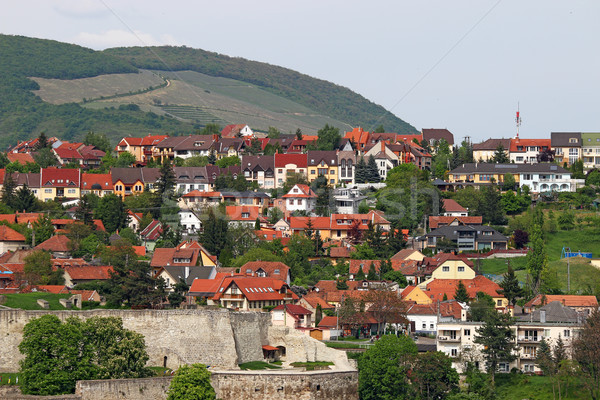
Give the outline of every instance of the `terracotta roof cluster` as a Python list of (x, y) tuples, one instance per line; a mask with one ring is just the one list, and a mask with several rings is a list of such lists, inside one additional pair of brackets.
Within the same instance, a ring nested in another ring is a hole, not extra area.
[(525, 308), (529, 308), (533, 307), (540, 306), (545, 299), (546, 305), (554, 301), (557, 301), (564, 305), (568, 307), (598, 307), (598, 301), (596, 297), (592, 295), (548, 295), (538, 294), (531, 300), (525, 304)]
[[(473, 279), (463, 279), (462, 282), (465, 286), (468, 294), (470, 298), (475, 298), (478, 292), (482, 292), (496, 298), (503, 297), (501, 294), (501, 289), (499, 285), (482, 275), (478, 275)], [(424, 293), (434, 301), (442, 301), (445, 294), (448, 299), (453, 299), (457, 287), (460, 280), (456, 279), (435, 279), (426, 285), (427, 287)]]
[(461, 312), (463, 308), (456, 300), (449, 300), (445, 301), (442, 301), (438, 303), (426, 304), (411, 304), (408, 308), (407, 315), (437, 315), (439, 311), (440, 317), (451, 317), (457, 320), (461, 320)]

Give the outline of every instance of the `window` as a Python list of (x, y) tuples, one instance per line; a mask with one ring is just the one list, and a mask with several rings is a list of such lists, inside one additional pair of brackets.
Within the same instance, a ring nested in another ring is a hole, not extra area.
[(470, 329), (464, 329), (464, 335), (466, 336), (470, 336)]
[(71, 194), (75, 194), (76, 190), (74, 189), (68, 189), (68, 193)]
[(569, 138), (569, 143), (571, 144), (576, 143), (578, 142), (577, 138)]
[(523, 162), (523, 158), (522, 156), (518, 156), (517, 158), (516, 156), (516, 162)]
[(302, 205), (302, 199), (298, 199), (298, 205)]
[(427, 325), (424, 321), (422, 324), (422, 329), (426, 329), (427, 327)]
[(452, 349), (451, 350), (451, 357), (457, 357), (458, 353), (458, 349), (454, 348)]
[(563, 332), (563, 336), (566, 337), (570, 337), (570, 330), (564, 330)]
[(432, 323), (430, 323), (430, 330), (434, 330), (434, 324)]
[(534, 365), (532, 364), (525, 364), (524, 367), (524, 372), (534, 372)]
[(316, 172), (313, 168), (313, 170), (311, 170), (311, 174), (313, 175), (317, 173)]
[(247, 212), (243, 212), (242, 214), (242, 218), (249, 218), (249, 213)]
[(502, 306), (502, 300), (498, 299), (500, 300), (497, 300), (497, 306), (500, 307)]
[(458, 272), (463, 272), (465, 271), (465, 267), (463, 266), (459, 266), (458, 268)]
[(48, 189), (48, 188), (44, 190), (44, 193), (52, 193), (52, 189)]
[(509, 372), (509, 364), (507, 363), (499, 363), (498, 368), (499, 372)]
[(335, 170), (331, 169), (333, 170), (330, 170), (330, 175), (335, 175)]
[(450, 271), (450, 267), (448, 266), (443, 266), (443, 267), (442, 271), (444, 272), (448, 272)]

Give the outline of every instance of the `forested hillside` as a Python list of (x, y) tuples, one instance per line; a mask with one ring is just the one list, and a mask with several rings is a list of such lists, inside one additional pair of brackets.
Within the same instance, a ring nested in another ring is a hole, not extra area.
[(124, 107), (120, 109), (92, 110), (85, 109), (74, 103), (56, 106), (44, 102), (30, 92), (39, 88), (36, 82), (27, 77), (34, 76), (49, 78), (71, 79), (94, 76), (101, 74), (136, 72), (137, 68), (118, 58), (78, 46), (54, 41), (14, 36), (0, 35), (0, 115), (0, 148), (4, 149), (20, 140), (33, 137), (45, 130), (50, 137), (55, 135), (68, 140), (81, 138), (90, 130), (106, 134), (114, 139), (127, 133), (143, 135), (147, 132), (189, 132), (193, 127), (175, 120), (140, 111), (133, 107)]
[(106, 49), (104, 53), (121, 57), (139, 68), (159, 70), (190, 70), (213, 76), (222, 77), (248, 82), (317, 111), (354, 126), (362, 126), (366, 129), (373, 129), (376, 125), (383, 124), (387, 131), (410, 134), (417, 133), (415, 128), (378, 105), (344, 87), (322, 80), (316, 79), (289, 69), (264, 63), (231, 57), (212, 52), (186, 47), (161, 46), (155, 47), (134, 47)]
[[(294, 102), (336, 120), (342, 121), (349, 126), (362, 126), (370, 130), (375, 124), (383, 124), (388, 131), (415, 132), (414, 128), (379, 106), (346, 88), (280, 67), (183, 47), (134, 48), (118, 48), (99, 52), (79, 46), (55, 41), (0, 34), (0, 149), (4, 149), (18, 141), (34, 137), (44, 130), (48, 136), (58, 136), (67, 140), (79, 140), (89, 131), (106, 134), (113, 142), (125, 135), (140, 136), (151, 133), (185, 134), (201, 127), (196, 123), (181, 121), (171, 116), (145, 112), (125, 98), (120, 103), (101, 105), (95, 108), (74, 103), (55, 105), (44, 102), (31, 91), (39, 89), (38, 83), (28, 78), (69, 79), (84, 78), (102, 75), (135, 73), (141, 68), (164, 70), (190, 70), (217, 77), (229, 78), (250, 83), (264, 90)], [(236, 120), (229, 123), (244, 122)]]

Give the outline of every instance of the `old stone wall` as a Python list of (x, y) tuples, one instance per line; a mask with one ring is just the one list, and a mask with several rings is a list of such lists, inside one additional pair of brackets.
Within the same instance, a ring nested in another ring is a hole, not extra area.
[(80, 400), (163, 400), (167, 398), (167, 393), (172, 377), (162, 377), (160, 378), (130, 379), (78, 381), (76, 385), (76, 395), (80, 396)]
[(225, 400), (262, 400), (266, 399), (287, 400), (358, 400), (358, 371), (321, 371), (297, 373), (284, 371), (268, 372), (236, 371), (234, 372), (214, 372), (211, 377), (218, 399)]
[(95, 316), (112, 316), (122, 318), (124, 327), (144, 335), (148, 353), (150, 358), (149, 365), (163, 366), (166, 359), (166, 366), (175, 369), (181, 364), (201, 363), (222, 368), (237, 368), (238, 363), (263, 359), (261, 346), (267, 343), (267, 331), (270, 324), (270, 315), (265, 313), (239, 312), (218, 309), (214, 310), (100, 310), (78, 311), (44, 311), (0, 310), (0, 349), (0, 372), (13, 372), (19, 370), (19, 361), (22, 357), (18, 350), (18, 346), (22, 339), (23, 327), (32, 319), (47, 314), (53, 314), (63, 320), (73, 315), (85, 319)]

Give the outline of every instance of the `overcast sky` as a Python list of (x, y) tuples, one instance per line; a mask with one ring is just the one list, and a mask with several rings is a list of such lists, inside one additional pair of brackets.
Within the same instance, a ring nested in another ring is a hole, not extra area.
[(600, 131), (598, 96), (600, 92), (600, 23), (600, 1), (594, 0), (342, 0), (338, 1), (318, 0), (288, 1), (278, 0), (201, 1), (109, 0), (21, 0), (4, 3), (0, 15), (1, 33), (53, 39), (99, 49), (110, 47), (170, 44), (188, 46), (282, 66), (347, 87), (389, 110), (417, 128), (448, 128), (458, 140), (469, 135), (475, 142), (492, 137), (511, 137), (515, 135), (515, 113), (519, 102), (522, 117), (521, 138), (550, 137), (550, 131)]

